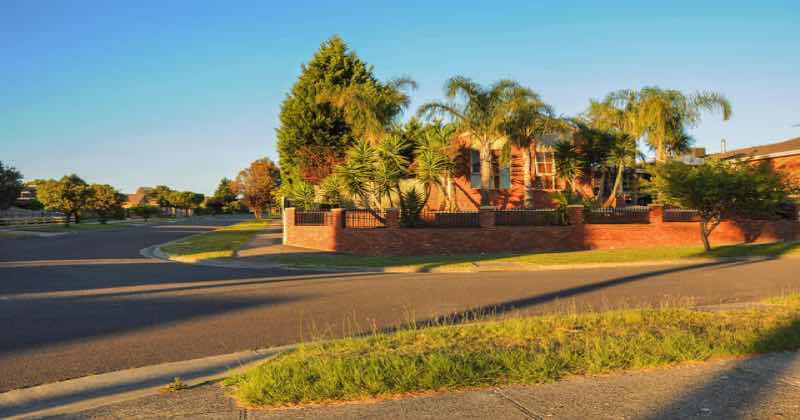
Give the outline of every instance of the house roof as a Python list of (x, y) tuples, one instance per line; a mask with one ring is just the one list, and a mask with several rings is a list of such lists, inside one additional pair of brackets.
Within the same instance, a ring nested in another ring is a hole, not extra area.
[(783, 155), (800, 154), (800, 137), (781, 142), (738, 149), (716, 154), (709, 156), (717, 157), (721, 159), (754, 159), (772, 157), (776, 155)]

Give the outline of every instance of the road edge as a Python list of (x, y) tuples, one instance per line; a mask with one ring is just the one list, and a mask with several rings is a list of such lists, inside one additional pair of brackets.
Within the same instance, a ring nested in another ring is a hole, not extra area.
[(242, 372), (264, 361), (287, 351), (293, 350), (298, 345), (290, 345), (278, 347), (246, 351), (134, 368), (94, 375), (9, 391), (0, 394), (0, 417), (12, 419), (30, 418), (72, 413), (119, 402), (131, 400), (164, 392), (164, 387), (178, 377), (190, 387), (217, 380)]

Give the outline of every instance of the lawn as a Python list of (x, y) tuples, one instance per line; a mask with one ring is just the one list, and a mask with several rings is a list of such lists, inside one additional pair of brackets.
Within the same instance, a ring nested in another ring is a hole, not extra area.
[(234, 255), (235, 251), (248, 242), (257, 234), (263, 231), (271, 221), (267, 220), (251, 220), (212, 231), (191, 236), (161, 247), (161, 250), (176, 260), (190, 262), (208, 259), (230, 257)]
[(470, 268), (476, 265), (498, 270), (507, 269), (519, 269), (520, 265), (537, 266), (550, 266), (592, 264), (651, 262), (682, 260), (728, 258), (800, 256), (800, 242), (780, 242), (774, 243), (719, 246), (707, 253), (701, 247), (673, 247), (554, 252), (545, 252), (521, 254), (447, 255), (385, 257), (367, 257), (342, 254), (304, 254), (275, 255), (275, 260), (285, 264), (303, 266), (360, 267), (380, 267), (403, 268), (412, 271), (424, 271), (434, 269), (454, 270)]
[(68, 232), (91, 231), (108, 230), (125, 228), (145, 223), (138, 221), (123, 221), (121, 222), (111, 222), (106, 224), (94, 223), (83, 223), (66, 225), (62, 224), (48, 224), (21, 226), (16, 227), (15, 230), (42, 232)]
[(375, 333), (369, 336), (305, 344), (226, 381), (236, 398), (248, 405), (269, 407), (387, 397), (408, 393), (449, 390), (510, 384), (531, 384), (555, 381), (570, 375), (596, 374), (706, 360), (715, 357), (744, 355), (800, 348), (800, 297), (772, 299), (765, 307), (724, 312), (703, 312), (684, 307), (632, 309), (584, 314), (569, 314), (516, 318), (497, 321), (407, 329), (393, 334)]

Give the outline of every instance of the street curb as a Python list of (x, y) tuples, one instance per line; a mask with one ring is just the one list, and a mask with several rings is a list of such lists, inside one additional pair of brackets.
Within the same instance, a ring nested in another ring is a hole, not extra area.
[(11, 419), (27, 419), (59, 414), (71, 413), (109, 404), (139, 398), (164, 392), (163, 387), (178, 377), (189, 386), (194, 386), (223, 378), (242, 371), (286, 351), (294, 349), (297, 345), (292, 345), (265, 349), (253, 350), (189, 360), (129, 369), (84, 377), (10, 391), (0, 394), (0, 417)]

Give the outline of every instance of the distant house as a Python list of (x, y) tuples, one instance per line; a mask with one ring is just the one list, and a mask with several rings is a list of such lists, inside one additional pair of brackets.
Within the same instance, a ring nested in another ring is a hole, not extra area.
[(150, 196), (150, 188), (141, 187), (133, 194), (127, 194), (127, 201), (123, 204), (123, 208), (129, 208), (136, 207), (141, 205), (145, 205), (158, 206), (159, 204), (158, 200)]
[(708, 156), (719, 158), (725, 160), (732, 160), (762, 164), (767, 164), (776, 171), (785, 173), (788, 178), (800, 183), (800, 137), (777, 143), (774, 143), (733, 150)]

